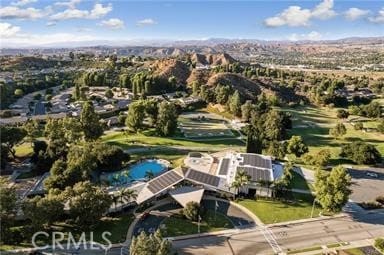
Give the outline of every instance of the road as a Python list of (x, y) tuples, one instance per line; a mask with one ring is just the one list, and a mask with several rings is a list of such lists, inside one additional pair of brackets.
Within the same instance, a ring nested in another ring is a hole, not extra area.
[(289, 249), (297, 249), (334, 243), (341, 242), (348, 242), (384, 236), (384, 212), (372, 214), (360, 214), (328, 219), (302, 223), (273, 226), (267, 229), (259, 227), (249, 231), (244, 231), (227, 237), (221, 236), (216, 236), (177, 241), (173, 242), (173, 246), (178, 250), (178, 254), (189, 254), (207, 255), (214, 254), (227, 255), (239, 254), (243, 255), (252, 254), (273, 254), (274, 252), (285, 251)]

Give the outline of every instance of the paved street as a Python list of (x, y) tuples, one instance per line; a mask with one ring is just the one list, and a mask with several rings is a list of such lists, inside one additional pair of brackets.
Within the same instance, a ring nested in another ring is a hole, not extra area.
[(229, 254), (239, 254), (243, 255), (250, 254), (271, 254), (280, 250), (295, 249), (339, 242), (347, 242), (365, 239), (369, 239), (380, 236), (384, 236), (384, 212), (372, 214), (360, 214), (353, 216), (308, 222), (295, 224), (281, 225), (269, 228), (268, 233), (262, 228), (257, 228), (250, 231), (232, 235), (228, 238), (224, 237), (197, 238), (193, 239), (177, 241), (172, 244), (177, 248), (179, 254), (197, 254), (201, 255), (216, 254), (224, 255)]

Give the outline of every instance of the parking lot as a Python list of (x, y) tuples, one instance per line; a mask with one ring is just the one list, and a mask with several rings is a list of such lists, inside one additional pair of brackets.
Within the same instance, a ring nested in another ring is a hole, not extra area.
[(384, 196), (384, 187), (383, 183), (384, 179), (384, 169), (356, 169), (348, 168), (348, 171), (352, 178), (353, 183), (352, 188), (353, 192), (351, 196), (351, 199), (356, 202), (363, 202), (374, 201), (379, 195)]

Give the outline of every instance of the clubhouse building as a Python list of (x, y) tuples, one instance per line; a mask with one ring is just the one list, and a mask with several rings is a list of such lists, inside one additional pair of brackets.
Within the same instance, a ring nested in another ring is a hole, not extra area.
[[(138, 184), (133, 187), (137, 192), (136, 204), (140, 204), (152, 200), (167, 193), (183, 206), (190, 201), (200, 202), (203, 195), (204, 191), (210, 191), (222, 193), (229, 195), (235, 195), (239, 193), (247, 194), (253, 196), (264, 190), (261, 187), (263, 183), (270, 183), (281, 176), (283, 171), (282, 165), (275, 163), (270, 156), (248, 153), (240, 153), (232, 151), (224, 151), (213, 154), (209, 154), (196, 152), (191, 152), (184, 161), (184, 166), (167, 171), (147, 182)], [(239, 190), (233, 188), (232, 185), (239, 171), (243, 171), (250, 176), (250, 182)]]

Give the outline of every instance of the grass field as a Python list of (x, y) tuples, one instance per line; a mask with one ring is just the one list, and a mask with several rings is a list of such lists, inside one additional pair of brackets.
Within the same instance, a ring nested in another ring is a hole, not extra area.
[(218, 147), (221, 148), (227, 148), (228, 146), (235, 147), (237, 146), (244, 147), (245, 143), (240, 140), (235, 138), (219, 139), (207, 139), (194, 141), (189, 139), (185, 139), (177, 137), (159, 137), (152, 135), (148, 135), (144, 133), (131, 134), (127, 135), (123, 132), (114, 132), (106, 135), (102, 137), (102, 141), (120, 146), (124, 149), (130, 149), (133, 144), (133, 146), (138, 145), (161, 146), (169, 146), (192, 147), (207, 147), (208, 149), (212, 146), (214, 146), (213, 150)]
[[(198, 234), (198, 222), (193, 222), (187, 219), (179, 217), (168, 217), (161, 223), (165, 225), (166, 232), (166, 236), (178, 236), (183, 235)], [(227, 217), (219, 213), (215, 215), (213, 211), (208, 211), (202, 216), (202, 220), (200, 224), (200, 231), (201, 233), (218, 231), (226, 229), (233, 228), (233, 224), (229, 220)]]
[[(199, 138), (222, 137), (233, 137), (235, 136), (227, 125), (226, 121), (215, 119), (206, 118), (202, 119), (198, 119), (193, 117), (189, 118), (186, 114), (182, 117), (179, 117), (178, 125), (180, 130), (186, 138)], [(204, 116), (206, 115), (201, 115)]]
[[(354, 129), (351, 123), (347, 121), (343, 122), (347, 129), (347, 134), (343, 137), (339, 139), (335, 139), (329, 135), (329, 129), (335, 126), (340, 121), (336, 116), (336, 108), (305, 106), (306, 107), (286, 108), (281, 110), (292, 113), (293, 127), (289, 134), (302, 136), (303, 139), (309, 147), (310, 153), (315, 153), (322, 149), (328, 149), (331, 151), (333, 163), (342, 163), (347, 161), (341, 161), (339, 156), (340, 150), (340, 146), (345, 143), (349, 143), (355, 141), (362, 141), (370, 143), (376, 146), (380, 153), (384, 155), (384, 135), (374, 131), (366, 132)], [(373, 126), (377, 125), (375, 120), (370, 120), (363, 123), (365, 127)], [(350, 116), (349, 119), (353, 119), (359, 116)]]
[[(245, 207), (255, 214), (263, 223), (268, 224), (289, 221), (310, 218), (312, 209), (313, 196), (309, 194), (304, 194), (294, 193), (294, 197), (292, 202), (287, 202), (275, 200), (268, 200), (260, 199), (256, 200), (246, 199), (238, 201), (239, 204)], [(317, 217), (321, 211), (319, 207), (315, 206), (313, 217)]]

